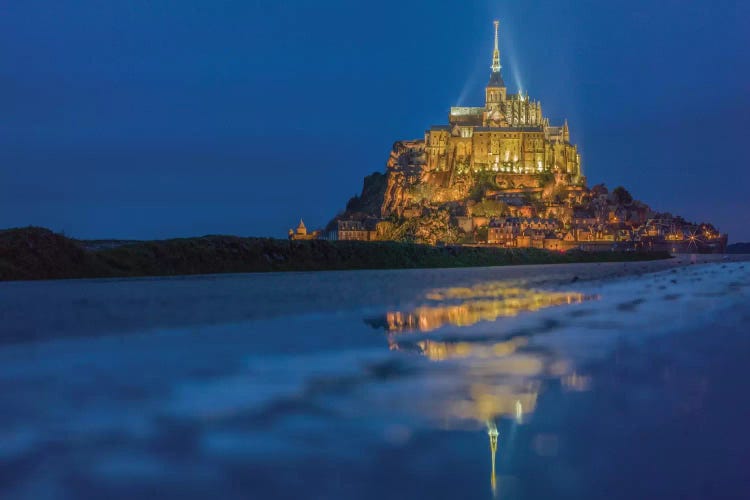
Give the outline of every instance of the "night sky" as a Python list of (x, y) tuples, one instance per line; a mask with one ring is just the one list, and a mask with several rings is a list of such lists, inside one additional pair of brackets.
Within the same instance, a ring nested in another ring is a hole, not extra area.
[(0, 14), (0, 227), (39, 225), (80, 238), (156, 238), (210, 234), (283, 236), (302, 216), (309, 227), (322, 227), (361, 187), (363, 176), (384, 168), (393, 141), (421, 137), (428, 125), (445, 123), (451, 105), (481, 105), (491, 62), (492, 19), (500, 18), (503, 75), (511, 93), (521, 85), (555, 123), (568, 118), (573, 141), (578, 143), (589, 184), (625, 185), (635, 197), (660, 210), (680, 214), (693, 221), (712, 221), (734, 241), (750, 240), (750, 2), (668, 0), (422, 1), (238, 1), (156, 0), (100, 1), (4, 1)]

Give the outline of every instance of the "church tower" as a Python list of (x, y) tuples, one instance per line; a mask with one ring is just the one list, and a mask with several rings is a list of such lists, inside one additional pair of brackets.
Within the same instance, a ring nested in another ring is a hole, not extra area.
[(497, 111), (501, 110), (503, 101), (505, 101), (507, 90), (501, 75), (501, 71), (499, 44), (498, 34), (499, 30), (499, 21), (495, 19), (494, 24), (495, 33), (494, 40), (494, 46), (491, 69), (492, 70), (489, 82), (486, 88), (486, 102), (485, 107), (487, 111)]

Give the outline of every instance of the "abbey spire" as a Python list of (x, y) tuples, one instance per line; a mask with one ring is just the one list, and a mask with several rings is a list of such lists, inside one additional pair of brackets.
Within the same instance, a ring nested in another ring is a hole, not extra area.
[(494, 46), (492, 62), (491, 68), (493, 73), (499, 73), (502, 67), (500, 63), (499, 40), (498, 36), (499, 32), (499, 21), (495, 19), (494, 24), (495, 33), (494, 38)]
[[(500, 72), (501, 66), (500, 62), (499, 41), (499, 21), (495, 19), (494, 24), (495, 31), (493, 56), (491, 68), (492, 70), (489, 81), (486, 88), (485, 101), (485, 106), (488, 111), (499, 112), (502, 106), (502, 102), (505, 101), (507, 91)], [(499, 116), (494, 116), (495, 120), (499, 119)]]
[[(500, 88), (506, 88), (500, 72), (502, 67), (500, 62), (499, 39), (499, 21), (495, 19), (494, 24), (495, 31), (494, 38), (494, 46), (491, 69), (492, 70), (487, 87)], [(503, 99), (504, 101), (504, 94)]]

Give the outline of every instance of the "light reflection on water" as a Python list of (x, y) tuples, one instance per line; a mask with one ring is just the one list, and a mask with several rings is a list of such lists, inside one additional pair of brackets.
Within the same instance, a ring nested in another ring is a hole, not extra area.
[(402, 332), (411, 331), (430, 332), (447, 324), (460, 327), (473, 325), (482, 321), (494, 321), (503, 317), (511, 317), (523, 312), (531, 312), (554, 306), (579, 303), (595, 298), (581, 293), (568, 291), (548, 291), (524, 288), (517, 282), (508, 282), (496, 281), (483, 283), (470, 287), (457, 287), (430, 291), (425, 296), (425, 304), (405, 311), (396, 310), (387, 312), (384, 318), (379, 322), (374, 320), (370, 323), (383, 325), (388, 332)]
[(512, 429), (523, 424), (525, 417), (534, 413), (543, 378), (558, 377), (561, 384), (574, 390), (587, 390), (589, 379), (573, 371), (570, 361), (538, 349), (527, 349), (529, 337), (521, 335), (497, 341), (456, 340), (450, 341), (428, 338), (415, 340), (413, 335), (403, 335), (409, 332), (424, 333), (434, 332), (444, 326), (465, 327), (550, 307), (582, 303), (599, 297), (571, 291), (553, 291), (525, 288), (518, 282), (483, 282), (472, 287), (456, 287), (429, 291), (425, 295), (425, 303), (410, 309), (388, 311), (384, 318), (367, 320), (368, 324), (386, 329), (388, 345), (391, 350), (415, 353), (435, 363), (452, 362), (457, 364), (460, 390), (447, 392), (430, 410), (444, 421), (473, 421), (486, 425), (490, 445), (491, 473), (490, 484), (493, 495), (497, 496), (496, 455), (501, 438), (497, 423), (502, 419), (508, 419)]
[[(427, 339), (415, 342), (409, 350), (422, 355), (433, 362), (461, 361), (463, 369), (457, 375), (463, 379), (460, 383), (461, 391), (447, 393), (437, 404), (436, 414), (449, 421), (475, 421), (486, 425), (490, 448), (491, 471), (490, 486), (494, 496), (498, 495), (496, 456), (501, 438), (498, 429), (498, 422), (502, 419), (510, 420), (511, 432), (518, 426), (523, 424), (525, 418), (534, 412), (542, 382), (541, 378), (551, 372), (549, 354), (540, 352), (518, 352), (529, 342), (526, 337), (519, 336), (506, 341), (494, 342), (444, 342)], [(399, 343), (390, 335), (389, 342), (392, 349), (400, 349)], [(558, 359), (554, 364), (559, 366), (568, 364)], [(562, 378), (568, 379), (575, 374), (569, 374)]]
[[(601, 283), (577, 281), (575, 292), (528, 290), (519, 281), (455, 288), (446, 287), (483, 280), (491, 270), (360, 273), (57, 283), (27, 283), (0, 288), (5, 309), (4, 326), (13, 332), (13, 343), (0, 346), (0, 497), (36, 500), (40, 498), (204, 498), (207, 493), (220, 498), (487, 498), (493, 489), (503, 499), (698, 498), (744, 498), (749, 442), (744, 416), (750, 414), (750, 400), (746, 396), (750, 270), (744, 263), (701, 266)], [(388, 310), (427, 328), (408, 328), (407, 322), (388, 324)], [(500, 316), (473, 314), (471, 302), (488, 302), (480, 310), (505, 311)], [(580, 292), (601, 294), (600, 300), (583, 304)], [(27, 332), (36, 341), (16, 344), (17, 333)], [(522, 270), (530, 281), (549, 268)], [(417, 309), (435, 312), (421, 321)], [(379, 318), (362, 322), (375, 311)]]

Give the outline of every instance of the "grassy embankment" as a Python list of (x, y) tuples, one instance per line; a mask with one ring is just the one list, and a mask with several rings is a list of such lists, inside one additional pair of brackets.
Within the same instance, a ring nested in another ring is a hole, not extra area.
[(498, 266), (504, 265), (651, 260), (669, 258), (667, 253), (600, 252), (594, 253), (561, 253), (535, 249), (510, 250), (484, 247), (441, 247), (391, 242), (324, 241), (291, 241), (266, 238), (244, 238), (232, 236), (211, 236), (130, 243), (113, 248), (86, 250), (85, 244), (42, 228), (23, 228), (0, 231), (0, 280), (13, 280), (112, 277), (159, 276), (221, 273), (369, 269)]

